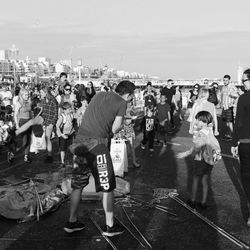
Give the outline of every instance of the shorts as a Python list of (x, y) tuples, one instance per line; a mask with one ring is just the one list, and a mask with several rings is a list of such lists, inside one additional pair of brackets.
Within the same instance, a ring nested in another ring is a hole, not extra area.
[(193, 170), (193, 175), (196, 176), (202, 177), (202, 176), (206, 175), (210, 175), (213, 168), (213, 165), (211, 165), (207, 163), (203, 160), (199, 161), (200, 160), (195, 160), (195, 162)]
[(62, 151), (66, 152), (68, 147), (68, 145), (72, 144), (73, 135), (69, 135), (67, 139), (62, 138), (64, 137), (59, 137), (59, 147), (60, 151)]
[(81, 143), (75, 143), (70, 146), (70, 150), (74, 155), (74, 165), (77, 166), (72, 173), (72, 178), (71, 185), (72, 189), (80, 189), (85, 187), (89, 182), (90, 171), (94, 178), (95, 182), (96, 192), (109, 192), (113, 191), (116, 187), (115, 175), (114, 172), (113, 165), (109, 150), (107, 146), (107, 139), (97, 139), (85, 137), (81, 139)]
[(163, 126), (159, 123), (157, 128), (157, 132), (161, 135), (166, 135), (168, 133), (169, 129), (168, 120)]
[(234, 118), (233, 113), (233, 108), (231, 107), (228, 109), (223, 109), (222, 112), (222, 120), (225, 122), (233, 122)]

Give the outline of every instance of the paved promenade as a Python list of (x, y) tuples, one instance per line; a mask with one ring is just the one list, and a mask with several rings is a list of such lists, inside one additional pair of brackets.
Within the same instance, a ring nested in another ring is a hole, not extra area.
[[(57, 211), (48, 215), (41, 217), (39, 222), (35, 221), (20, 224), (6, 219), (0, 218), (0, 249), (9, 250), (22, 249), (26, 250), (45, 249), (65, 250), (88, 249), (111, 249), (89, 218), (90, 213), (101, 226), (104, 222), (104, 217), (101, 201), (90, 201), (82, 200), (80, 207), (80, 218), (88, 227), (83, 231), (69, 235), (63, 231), (63, 227), (68, 217), (69, 211), (69, 202), (65, 202)], [(239, 247), (218, 233), (172, 199), (168, 198), (161, 201), (160, 205), (170, 207), (177, 217), (172, 216), (156, 209), (133, 205), (125, 208), (133, 221), (150, 243), (154, 249), (161, 250), (165, 249), (176, 250), (180, 249), (187, 250), (226, 250), (240, 249)], [(131, 185), (131, 195), (142, 200), (151, 201), (154, 188), (173, 188), (178, 190), (179, 198), (186, 201), (191, 188), (192, 174), (191, 176), (192, 159), (176, 159), (175, 154), (190, 148), (191, 138), (188, 134), (188, 123), (184, 121), (171, 136), (167, 148), (155, 147), (154, 155), (150, 156), (147, 150), (142, 150), (138, 145), (136, 152), (142, 166), (139, 170), (131, 168), (125, 178)], [(210, 180), (211, 187), (209, 191), (208, 209), (201, 213), (213, 222), (240, 239), (250, 245), (250, 229), (246, 225), (246, 220), (248, 215), (247, 204), (239, 179), (239, 163), (230, 156), (230, 142), (224, 142), (219, 138), (222, 150), (223, 157), (219, 164), (214, 167)], [(18, 155), (14, 164), (10, 166), (4, 158), (4, 151), (0, 157), (0, 185), (10, 182), (14, 183), (22, 180), (26, 176), (32, 177), (37, 174), (58, 172), (58, 164), (44, 165), (43, 160), (46, 153), (41, 153), (33, 156), (33, 161), (30, 165), (23, 163), (22, 156)], [(123, 235), (111, 239), (118, 249), (144, 249), (126, 230)], [(121, 203), (116, 204), (116, 214), (132, 231), (136, 233), (132, 226), (127, 220), (121, 207)], [(54, 154), (55, 159), (59, 164), (59, 154)], [(137, 134), (137, 146), (138, 144), (142, 134)]]

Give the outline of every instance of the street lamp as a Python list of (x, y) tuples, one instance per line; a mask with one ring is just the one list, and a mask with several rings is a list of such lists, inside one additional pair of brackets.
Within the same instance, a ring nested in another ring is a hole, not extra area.
[(14, 59), (13, 67), (14, 81), (14, 91), (16, 87), (16, 67), (15, 63), (16, 61), (16, 57), (17, 57), (19, 53), (19, 49), (17, 48), (16, 47), (14, 43), (10, 49), (9, 49), (11, 57), (12, 55)]

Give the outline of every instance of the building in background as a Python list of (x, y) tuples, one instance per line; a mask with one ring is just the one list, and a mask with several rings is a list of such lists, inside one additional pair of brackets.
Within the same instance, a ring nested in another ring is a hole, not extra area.
[(9, 53), (10, 55), (9, 51), (10, 50), (0, 50), (0, 60), (9, 60)]

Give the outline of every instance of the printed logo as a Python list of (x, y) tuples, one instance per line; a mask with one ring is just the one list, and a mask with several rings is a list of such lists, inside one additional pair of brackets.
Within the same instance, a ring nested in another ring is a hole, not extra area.
[(101, 155), (97, 155), (97, 167), (99, 175), (100, 184), (103, 188), (104, 190), (108, 190), (110, 188), (108, 176), (108, 172), (106, 156), (107, 155), (103, 154)]
[(154, 126), (154, 119), (148, 118), (146, 118), (146, 131), (152, 131)]

